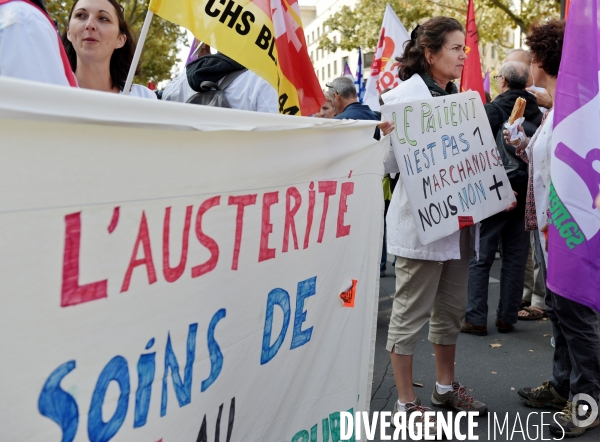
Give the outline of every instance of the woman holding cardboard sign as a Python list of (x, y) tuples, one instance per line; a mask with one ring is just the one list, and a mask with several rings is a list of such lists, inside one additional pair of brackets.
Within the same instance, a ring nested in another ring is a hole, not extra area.
[[(406, 189), (400, 181), (394, 191), (387, 216), (387, 245), (389, 253), (396, 255), (396, 290), (388, 334), (387, 349), (390, 353), (399, 400), (394, 404), (394, 411), (418, 412), (424, 409), (413, 388), (412, 366), (414, 349), (421, 329), (429, 321), (429, 338), (435, 349), (437, 380), (431, 399), (433, 405), (450, 407), (462, 411), (487, 412), (486, 405), (474, 399), (464, 386), (454, 380), (455, 345), (466, 309), (470, 243), (470, 229), (464, 229), (425, 246), (420, 243)], [(464, 28), (457, 20), (446, 17), (435, 17), (414, 29), (403, 53), (399, 75), (403, 82), (396, 88), (381, 97), (386, 105), (458, 93), (453, 80), (460, 78), (466, 58)], [(385, 160), (385, 172), (396, 173), (401, 171), (391, 148)]]

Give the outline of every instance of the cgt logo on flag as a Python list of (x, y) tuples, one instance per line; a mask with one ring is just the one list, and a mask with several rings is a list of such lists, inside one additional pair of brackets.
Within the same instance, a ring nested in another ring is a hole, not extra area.
[(351, 285), (344, 291), (339, 295), (343, 302), (343, 306), (346, 307), (354, 308), (356, 293), (357, 280), (353, 279)]
[(398, 70), (401, 64), (395, 59), (402, 55), (405, 42), (410, 39), (410, 36), (389, 4), (386, 7), (377, 47), (373, 58), (369, 80), (366, 85), (364, 96), (364, 104), (367, 104), (372, 110), (377, 111), (380, 109), (379, 96), (385, 89), (392, 89), (400, 83), (398, 76)]

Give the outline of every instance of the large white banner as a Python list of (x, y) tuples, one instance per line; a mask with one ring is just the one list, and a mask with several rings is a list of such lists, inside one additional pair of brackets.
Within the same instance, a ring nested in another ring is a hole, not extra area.
[(394, 121), (395, 131), (390, 136), (403, 183), (406, 187), (419, 238), (422, 244), (426, 245), (506, 209), (516, 200), (502, 162), (481, 100), (476, 92), (466, 92), (460, 94), (382, 106), (383, 120)]
[(379, 97), (384, 90), (394, 88), (401, 82), (398, 77), (398, 71), (400, 64), (396, 61), (396, 57), (400, 57), (404, 51), (404, 43), (411, 38), (391, 6), (387, 3), (384, 15), (377, 48), (372, 62), (370, 74), (366, 87), (364, 101), (373, 111), (380, 111)]
[(18, 442), (89, 441), (157, 442), (230, 441), (339, 441), (339, 411), (368, 409), (375, 334), (383, 204), (381, 182), (384, 147), (373, 140), (373, 122), (338, 122), (169, 103), (0, 79), (0, 226), (0, 398), (1, 440)]

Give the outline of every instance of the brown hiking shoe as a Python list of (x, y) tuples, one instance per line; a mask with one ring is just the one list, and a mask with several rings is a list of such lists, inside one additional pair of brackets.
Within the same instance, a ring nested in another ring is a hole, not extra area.
[(541, 386), (533, 388), (527, 387), (519, 389), (518, 392), (519, 397), (528, 405), (534, 407), (543, 408), (547, 407), (560, 409), (562, 410), (567, 402), (567, 399), (562, 396), (550, 385), (549, 381), (544, 381)]
[(454, 381), (452, 383), (453, 390), (443, 394), (439, 393), (436, 386), (434, 384), (434, 390), (431, 399), (434, 406), (443, 406), (452, 408), (457, 411), (476, 412), (480, 413), (480, 415), (487, 412), (487, 406), (470, 395), (467, 389), (462, 385)]
[(479, 326), (471, 324), (465, 321), (463, 321), (461, 328), (461, 332), (466, 333), (467, 333), (479, 336), (486, 336), (487, 334), (487, 326)]
[(578, 406), (577, 411), (577, 417), (573, 413), (573, 406), (572, 402), (567, 402), (562, 412), (555, 414), (554, 418), (549, 427), (551, 433), (563, 437), (575, 437), (580, 436), (587, 431), (600, 425), (600, 420), (598, 416), (591, 422), (587, 423), (587, 425), (582, 425), (582, 423), (591, 417), (592, 409), (588, 406), (587, 410), (583, 410), (581, 405)]
[[(405, 404), (406, 420), (408, 424), (411, 413), (420, 413), (422, 414), (414, 419), (414, 423), (415, 429), (419, 427), (421, 428), (421, 434), (425, 435), (425, 431), (429, 431), (429, 434), (435, 438), (437, 438), (437, 424), (436, 420), (434, 416), (429, 416), (429, 422), (433, 422), (433, 426), (428, 428), (427, 430), (424, 427), (423, 423), (424, 413), (434, 411), (429, 408), (422, 406), (419, 398), (418, 397), (413, 401)], [(393, 418), (399, 411), (398, 401), (396, 401), (393, 408), (392, 423), (395, 427), (395, 423)], [(418, 434), (418, 430), (413, 430), (414, 434)]]

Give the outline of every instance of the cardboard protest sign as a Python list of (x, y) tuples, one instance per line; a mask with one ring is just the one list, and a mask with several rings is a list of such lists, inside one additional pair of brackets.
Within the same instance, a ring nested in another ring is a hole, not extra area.
[(515, 199), (492, 134), (486, 114), (477, 92), (466, 93), (382, 106), (383, 119), (394, 121), (395, 130), (390, 137), (402, 179), (402, 184), (406, 187), (420, 242), (425, 245), (451, 234), (508, 208)]
[[(369, 403), (376, 320), (383, 203), (381, 196), (382, 146), (372, 138), (372, 122), (339, 122), (184, 105), (0, 79), (0, 128), (4, 137), (0, 146), (0, 225), (0, 284), (3, 292), (0, 301), (0, 421), (2, 440), (23, 442), (46, 441), (165, 441), (307, 441), (318, 432), (320, 440), (339, 440), (339, 411), (366, 411)], [(353, 285), (353, 308), (346, 308), (339, 295)], [(160, 116), (162, 122), (151, 125), (144, 115)], [(213, 131), (196, 130), (208, 121)]]

